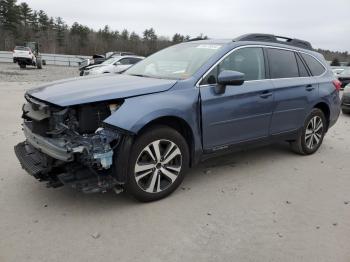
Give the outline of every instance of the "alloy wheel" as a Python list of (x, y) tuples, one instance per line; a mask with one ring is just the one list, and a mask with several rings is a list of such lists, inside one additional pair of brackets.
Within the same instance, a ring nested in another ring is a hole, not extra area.
[(137, 185), (144, 191), (150, 193), (158, 193), (166, 189), (175, 182), (182, 168), (182, 155), (178, 146), (170, 140), (161, 139), (152, 142), (142, 150), (137, 159), (134, 169), (134, 173)]
[(320, 143), (322, 139), (323, 133), (323, 123), (322, 118), (318, 116), (315, 116), (311, 118), (306, 128), (305, 133), (305, 143), (308, 149), (312, 150), (317, 147)]

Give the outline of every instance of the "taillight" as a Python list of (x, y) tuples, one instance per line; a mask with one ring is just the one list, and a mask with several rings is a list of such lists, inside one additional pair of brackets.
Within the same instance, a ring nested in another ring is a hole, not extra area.
[(336, 79), (332, 81), (334, 86), (337, 91), (340, 91), (342, 83), (341, 85), (341, 82), (338, 80)]

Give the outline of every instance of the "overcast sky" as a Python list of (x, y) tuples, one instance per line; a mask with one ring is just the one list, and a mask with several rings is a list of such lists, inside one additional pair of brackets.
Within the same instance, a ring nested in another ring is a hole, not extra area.
[(60, 16), (70, 25), (76, 21), (95, 29), (103, 28), (107, 23), (113, 30), (120, 30), (124, 28), (141, 34), (144, 29), (153, 27), (158, 34), (170, 37), (176, 32), (193, 37), (203, 33), (212, 38), (230, 38), (247, 33), (271, 33), (279, 35), (298, 38), (310, 41), (315, 48), (319, 48), (343, 51), (350, 51), (350, 0), (254, 0), (218, 0), (212, 1), (196, 0), (91, 0), (23, 0), (36, 10), (42, 9), (50, 16), (56, 17)]

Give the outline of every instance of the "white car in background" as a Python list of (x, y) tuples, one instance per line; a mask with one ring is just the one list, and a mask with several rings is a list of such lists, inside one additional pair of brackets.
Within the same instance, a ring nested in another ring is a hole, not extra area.
[(108, 73), (118, 73), (123, 71), (127, 69), (138, 62), (144, 59), (144, 57), (140, 56), (120, 56), (116, 57), (113, 57), (107, 60), (100, 64), (87, 67), (84, 71), (84, 75), (94, 75)]

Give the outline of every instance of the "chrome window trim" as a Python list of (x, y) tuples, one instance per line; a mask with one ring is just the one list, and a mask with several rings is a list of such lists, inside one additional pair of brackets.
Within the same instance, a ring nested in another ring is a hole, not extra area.
[(316, 76), (301, 77), (285, 78), (273, 78), (275, 79), (270, 78), (266, 79), (250, 80), (244, 82), (250, 82), (263, 81), (270, 80), (291, 79), (296, 79), (305, 78), (316, 77), (320, 77), (326, 74), (327, 73), (327, 69), (323, 63), (316, 57), (306, 52), (289, 48), (279, 47), (268, 45), (257, 45), (251, 44), (253, 45), (249, 45), (239, 46), (235, 48), (234, 48), (228, 52), (223, 56), (212, 66), (202, 75), (196, 83), (195, 87), (197, 88), (209, 86), (211, 86), (214, 84), (210, 84), (200, 85), (200, 82), (209, 74), (211, 70), (224, 60), (224, 59), (235, 51), (244, 48), (250, 48), (254, 47), (261, 48), (271, 48), (290, 51), (295, 52), (302, 53), (310, 56), (317, 60), (323, 67), (325, 70), (323, 74)]

